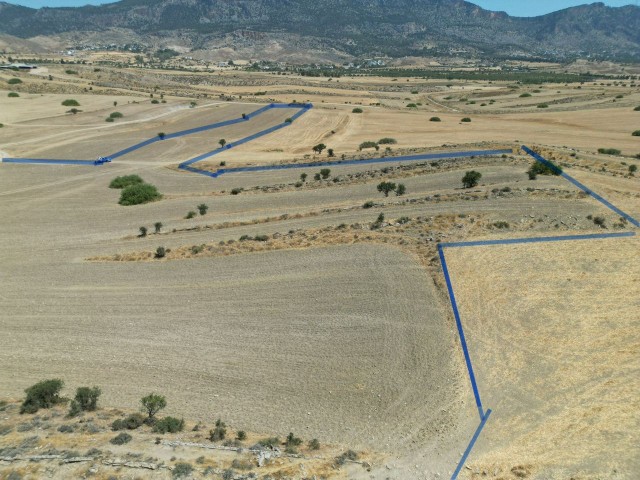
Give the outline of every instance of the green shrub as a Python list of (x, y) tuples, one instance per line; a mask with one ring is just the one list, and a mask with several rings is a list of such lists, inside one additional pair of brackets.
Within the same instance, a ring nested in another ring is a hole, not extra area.
[(163, 246), (157, 248), (155, 254), (154, 253), (154, 258), (159, 259), (166, 257), (167, 249), (164, 248), (166, 247), (161, 247)]
[(113, 179), (109, 185), (109, 188), (120, 189), (125, 188), (132, 185), (140, 184), (144, 183), (143, 179), (137, 175), (128, 175), (124, 176), (120, 176)]
[(3, 128), (4, 126), (4, 124), (0, 123), (0, 128)]
[(63, 106), (74, 107), (80, 106), (80, 104), (77, 100), (73, 99), (66, 99), (61, 103)]
[(468, 123), (472, 121), (471, 118), (467, 117), (461, 119), (461, 122)]
[(236, 438), (238, 441), (242, 441), (246, 440), (247, 436), (245, 431), (238, 431), (237, 434)]
[(362, 207), (364, 209), (368, 209), (374, 207), (375, 205), (373, 201), (368, 201), (364, 203)]
[(619, 155), (621, 154), (621, 150), (613, 148), (599, 148), (598, 151), (598, 153), (602, 154), (615, 155)]
[(285, 441), (285, 445), (289, 447), (296, 447), (302, 444), (303, 442), (301, 438), (295, 437), (295, 435), (291, 432), (290, 432), (287, 437)]
[(205, 204), (203, 203), (197, 206), (197, 207), (200, 214), (202, 216), (206, 214), (209, 207)]
[(124, 115), (120, 112), (112, 112), (109, 116), (109, 118), (115, 119), (118, 118), (122, 118)]
[(379, 192), (384, 193), (385, 197), (388, 197), (389, 193), (396, 190), (397, 187), (395, 183), (386, 181), (385, 181), (378, 184), (377, 189)]
[(625, 98), (624, 97), (624, 95), (623, 94), (619, 94), (614, 98), (619, 99)]
[(482, 176), (481, 173), (471, 170), (473, 171), (467, 171), (463, 177), (462, 181), (464, 188), (471, 188), (477, 186), (479, 181)]
[(330, 175), (331, 170), (327, 168), (324, 168), (320, 170), (320, 174), (323, 179), (327, 179)]
[(355, 461), (358, 459), (358, 455), (355, 451), (351, 450), (347, 450), (349, 451), (345, 452), (336, 458), (336, 462), (335, 463), (339, 466), (343, 465), (345, 464), (347, 460)]
[(542, 109), (548, 108), (549, 106), (549, 105), (545, 103), (542, 103), (537, 105), (537, 108)]
[(531, 94), (527, 92), (528, 93), (523, 93), (518, 97), (523, 98), (527, 98), (532, 96)]
[(319, 450), (320, 448), (320, 444), (318, 440), (314, 438), (308, 442), (308, 446), (310, 450)]
[(130, 442), (132, 438), (132, 436), (127, 433), (123, 432), (121, 432), (115, 437), (110, 440), (110, 443), (116, 445), (122, 445), (126, 444)]
[(640, 136), (640, 130), (637, 130), (633, 132), (632, 135), (633, 136)]
[(264, 447), (272, 448), (277, 446), (281, 443), (278, 437), (271, 437), (269, 438), (263, 439), (259, 441), (258, 440), (258, 444)]
[(562, 168), (559, 166), (549, 162), (550, 166), (541, 162), (536, 161), (530, 168), (527, 172), (530, 180), (535, 180), (538, 175), (562, 175)]
[(362, 114), (363, 113), (363, 109), (358, 107), (357, 107), (352, 110), (352, 113), (358, 114)]
[(17, 78), (12, 78), (7, 81), (7, 83), (10, 85), (20, 84), (23, 83), (21, 79)]
[(77, 75), (78, 73), (77, 71), (68, 69), (64, 71), (66, 72), (65, 73), (69, 75)]
[(162, 222), (156, 222), (154, 225), (155, 233), (158, 234), (160, 233), (163, 226)]
[(111, 123), (115, 121), (114, 118), (108, 117), (105, 120), (105, 122)]
[(397, 140), (393, 138), (386, 137), (381, 139), (378, 142), (378, 144), (384, 145), (393, 144), (397, 144)]
[(640, 111), (640, 106), (638, 106), (634, 108), (634, 111)]
[(134, 430), (140, 427), (144, 424), (145, 418), (144, 416), (138, 413), (135, 413), (128, 416), (124, 419), (118, 419), (111, 423), (111, 429), (115, 431), (124, 430)]
[(151, 202), (160, 199), (162, 196), (157, 190), (156, 186), (144, 183), (132, 185), (126, 187), (122, 190), (119, 202), (120, 205), (129, 206), (143, 204)]
[(269, 240), (269, 236), (267, 235), (257, 235), (252, 239), (255, 241), (265, 242)]
[(441, 122), (441, 121), (440, 117), (431, 117), (429, 121), (434, 122)]
[(160, 103), (159, 100), (155, 99), (152, 99), (151, 102), (151, 104), (158, 104)]
[(195, 211), (189, 211), (185, 217), (185, 219), (191, 219), (197, 216)]
[(62, 400), (59, 396), (59, 394), (64, 385), (63, 381), (59, 379), (52, 379), (39, 382), (26, 389), (25, 391), (27, 395), (20, 408), (20, 413), (34, 413), (43, 408), (49, 408), (61, 402)]
[(364, 141), (366, 142), (362, 142), (359, 146), (359, 150), (361, 150), (369, 148), (374, 148), (378, 149), (379, 148), (377, 142), (369, 141)]
[(510, 227), (509, 223), (504, 221), (497, 221), (499, 222), (494, 222), (493, 225), (496, 228), (501, 229), (505, 229)]
[(630, 173), (634, 173), (636, 172), (638, 168), (637, 165), (629, 165), (628, 170)]
[(194, 469), (192, 465), (188, 463), (177, 463), (172, 471), (172, 477), (178, 479), (176, 478), (181, 478), (190, 476)]
[(102, 393), (99, 387), (88, 388), (90, 387), (79, 387), (76, 391), (75, 400), (78, 404), (82, 411), (95, 411), (97, 408), (97, 403), (98, 399)]
[(68, 413), (67, 412), (67, 417), (72, 418), (78, 416), (81, 412), (82, 414), (82, 410), (79, 403), (75, 400), (70, 401), (70, 407)]
[(285, 121), (285, 123), (287, 123), (291, 124), (293, 121), (293, 119), (291, 118), (286, 118)]
[(184, 428), (184, 420), (169, 416), (157, 421), (154, 425), (153, 431), (159, 433), (163, 434), (168, 433), (176, 433), (182, 431)]
[(240, 194), (243, 190), (243, 188), (234, 188), (231, 190), (231, 194), (233, 195), (237, 195)]
[(600, 216), (595, 216), (597, 217), (593, 217), (593, 223), (603, 228), (605, 228), (605, 218)]
[(410, 103), (405, 106), (408, 108), (417, 108), (417, 105), (414, 103)]
[(8, 97), (12, 98), (16, 98), (21, 96), (18, 93), (14, 92), (9, 92), (8, 95)]
[(245, 471), (251, 470), (253, 469), (253, 465), (250, 461), (246, 460), (234, 459), (231, 465), (231, 467), (238, 470)]

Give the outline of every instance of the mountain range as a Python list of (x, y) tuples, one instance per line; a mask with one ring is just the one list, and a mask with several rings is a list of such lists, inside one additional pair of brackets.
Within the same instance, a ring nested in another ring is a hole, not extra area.
[[(570, 8), (542, 16), (526, 18), (512, 17), (503, 12), (492, 12), (462, 0), (124, 0), (100, 6), (34, 9), (0, 2), (0, 33), (24, 39), (46, 36), (73, 41), (125, 38), (129, 41), (164, 46), (177, 42), (190, 50), (224, 48), (229, 52), (256, 44), (264, 50), (272, 43), (282, 50), (297, 50), (303, 58), (305, 50), (324, 51), (343, 57), (387, 57), (464, 55), (488, 58), (526, 58), (565, 59), (581, 57), (635, 61), (640, 60), (640, 8), (635, 6), (614, 8), (598, 3)], [(163, 45), (163, 38), (171, 41)]]

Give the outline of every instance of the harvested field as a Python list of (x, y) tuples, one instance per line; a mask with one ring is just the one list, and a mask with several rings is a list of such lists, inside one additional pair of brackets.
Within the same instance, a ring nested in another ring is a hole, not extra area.
[[(483, 433), (484, 438), (470, 460), (471, 471), (467, 471), (464, 478), (502, 478), (519, 467), (533, 475), (544, 472), (545, 478), (635, 478), (640, 466), (637, 455), (631, 454), (640, 440), (639, 430), (630, 426), (638, 424), (639, 359), (638, 284), (640, 280), (640, 263), (636, 254), (639, 244), (638, 238), (448, 249), (447, 258), (484, 405), (494, 411)], [(481, 471), (498, 473), (482, 477)]]
[[(48, 376), (62, 376), (72, 385), (95, 384), (102, 385), (106, 404), (123, 408), (134, 405), (142, 394), (158, 390), (169, 395), (172, 413), (204, 420), (217, 415), (250, 430), (283, 433), (294, 431), (329, 442), (346, 442), (352, 446), (395, 451), (411, 448), (412, 443), (453, 442), (468, 421), (463, 412), (469, 398), (455, 346), (455, 338), (433, 284), (417, 262), (398, 251), (383, 247), (354, 246), (163, 264), (68, 265), (49, 268), (56, 280), (31, 289), (28, 285), (35, 272), (31, 267), (13, 274), (11, 283), (1, 285), (5, 303), (2, 324), (4, 333), (0, 357), (4, 372), (0, 389), (10, 396), (19, 396), (22, 389), (38, 380), (45, 363)], [(26, 288), (33, 303), (19, 300)]]

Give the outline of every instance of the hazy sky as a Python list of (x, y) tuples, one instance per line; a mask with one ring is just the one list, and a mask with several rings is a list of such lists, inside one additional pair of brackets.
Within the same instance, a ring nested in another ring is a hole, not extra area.
[[(522, 16), (534, 16), (543, 14), (577, 5), (588, 3), (593, 3), (593, 1), (577, 0), (468, 0), (486, 9), (501, 11), (505, 11), (511, 15)], [(57, 6), (80, 6), (88, 4), (112, 3), (110, 0), (2, 0), (11, 3), (37, 8), (44, 6), (54, 7)], [(606, 4), (612, 6), (621, 6), (636, 3), (635, 0), (601, 0)]]

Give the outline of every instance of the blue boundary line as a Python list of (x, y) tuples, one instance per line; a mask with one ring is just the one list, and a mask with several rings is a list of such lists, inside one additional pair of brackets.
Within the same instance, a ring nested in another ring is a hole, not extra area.
[[(608, 208), (627, 220), (637, 227), (640, 227), (640, 222), (621, 210), (605, 199), (575, 179), (562, 171), (561, 176), (574, 185), (604, 205)], [(523, 145), (522, 148), (525, 152), (539, 162), (550, 168), (557, 173), (558, 171), (558, 167), (528, 147)]]
[(480, 423), (473, 436), (458, 465), (451, 478), (451, 480), (456, 480), (466, 461), (481, 433), (492, 411), (491, 409), (488, 409), (486, 413), (482, 418)]
[(458, 331), (476, 403), (480, 417), (480, 423), (450, 480), (456, 480), (481, 433), (492, 411), (490, 408), (484, 411), (465, 336), (445, 256), (444, 248), (456, 248), (499, 245), (540, 243), (566, 241), (590, 240), (616, 238), (625, 238), (637, 236), (635, 232), (617, 232), (619, 233), (599, 234), (571, 235), (555, 237), (540, 237), (481, 241), (445, 243), (439, 243), (438, 251)]
[(444, 251), (442, 245), (438, 245), (438, 251), (453, 311), (467, 368), (469, 375), (474, 396), (479, 415), (481, 420), (485, 417), (484, 411), (473, 368), (472, 363), (468, 349), (465, 335), (458, 309), (456, 300), (445, 257)]
[[(3, 163), (30, 164), (73, 165), (86, 165), (95, 166), (104, 164), (112, 160), (160, 141), (190, 135), (231, 125), (248, 121), (271, 109), (298, 109), (299, 111), (291, 117), (292, 122), (294, 120), (313, 107), (311, 103), (299, 104), (295, 103), (287, 104), (276, 104), (272, 103), (264, 106), (248, 114), (243, 117), (180, 131), (165, 135), (163, 139), (157, 136), (143, 141), (114, 153), (105, 157), (99, 157), (104, 159), (103, 161), (83, 160), (47, 159), (36, 159), (8, 158), (1, 159)], [(232, 146), (247, 142), (288, 125), (291, 123), (285, 122), (284, 123), (263, 131), (226, 146), (228, 149)]]
[(360, 165), (382, 163), (419, 161), (430, 160), (437, 160), (455, 158), (463, 158), (475, 156), (487, 156), (503, 154), (513, 152), (510, 150), (486, 150), (442, 153), (392, 157), (384, 157), (361, 160), (340, 160), (324, 162), (314, 162), (295, 164), (271, 165), (219, 169), (214, 172), (210, 171), (193, 168), (186, 168), (191, 165), (205, 159), (224, 152), (226, 148), (230, 148), (241, 144), (272, 132), (287, 125), (277, 125), (227, 146), (223, 149), (219, 149), (199, 156), (180, 164), (179, 168), (215, 178), (224, 174), (228, 174), (246, 172), (256, 172), (316, 167)]

